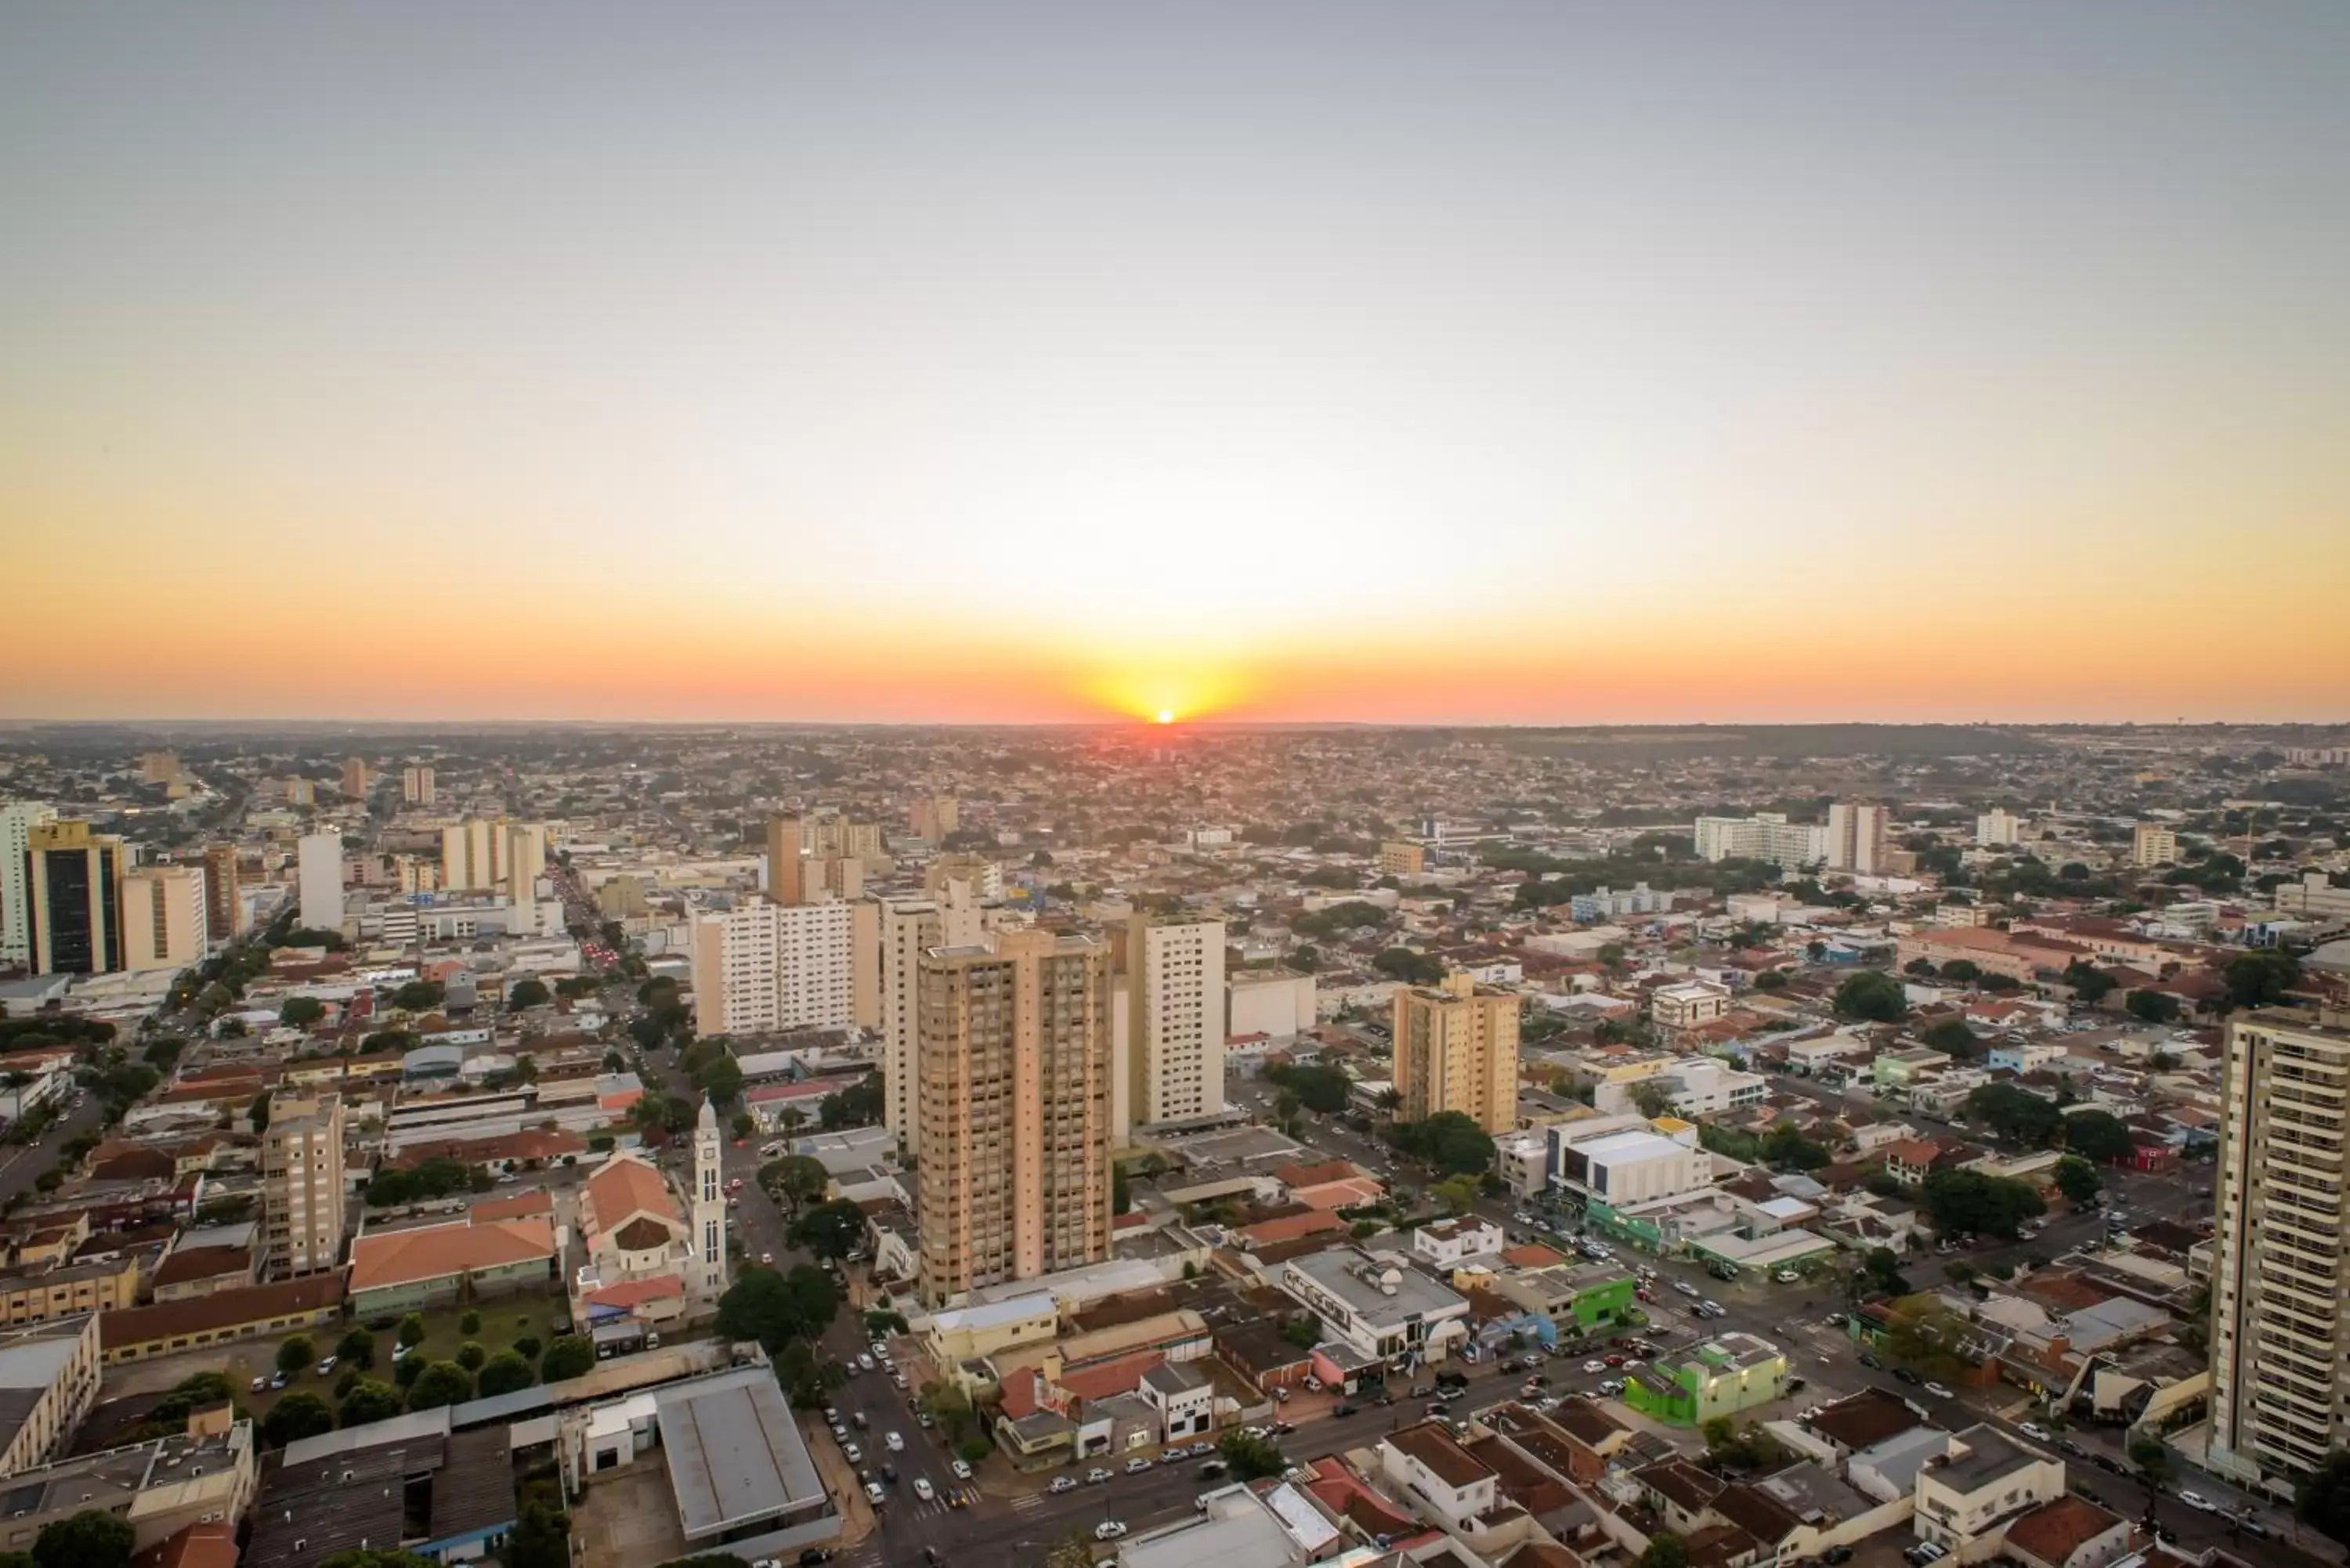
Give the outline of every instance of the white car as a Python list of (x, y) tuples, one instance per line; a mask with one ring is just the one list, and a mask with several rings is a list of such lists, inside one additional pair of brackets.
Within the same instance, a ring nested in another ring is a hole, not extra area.
[(876, 1363), (874, 1359), (869, 1354), (860, 1353), (857, 1358), (859, 1368), (864, 1371), (871, 1371), (875, 1369)]
[(2050, 1441), (2051, 1435), (2047, 1428), (2036, 1423), (2029, 1422), (2019, 1423), (2018, 1430), (2025, 1436), (2038, 1441)]
[(1686, 1282), (1678, 1280), (1671, 1282), (1673, 1290), (1685, 1296), (1694, 1298), (1698, 1297), (1701, 1294), (1699, 1289)]
[(1054, 1478), (1048, 1488), (1049, 1492), (1059, 1493), (1076, 1490), (1080, 1485), (1075, 1478), (1066, 1475), (1060, 1475)]
[(859, 1446), (851, 1442), (844, 1445), (842, 1450), (845, 1459), (852, 1465), (860, 1463), (862, 1456)]
[(1929, 1381), (1923, 1385), (1924, 1391), (1934, 1397), (1947, 1399), (1954, 1397), (1950, 1389), (1936, 1382)]
[(885, 1444), (890, 1452), (900, 1453), (904, 1451), (905, 1446), (901, 1434), (896, 1430), (890, 1430), (885, 1434)]
[(1143, 1473), (1152, 1468), (1152, 1462), (1149, 1458), (1138, 1456), (1128, 1460), (1124, 1468), (1127, 1474)]
[(917, 1477), (913, 1482), (913, 1489), (918, 1498), (924, 1501), (933, 1501), (936, 1495), (935, 1490), (931, 1481), (926, 1478)]
[(1596, 1359), (1586, 1360), (1582, 1367), (1584, 1374), (1599, 1374), (1606, 1371), (1606, 1363), (1602, 1360)]
[(2201, 1512), (2213, 1513), (2220, 1511), (2217, 1504), (2193, 1490), (2181, 1490), (2177, 1494), (2179, 1501)]
[(1128, 1532), (1128, 1526), (1120, 1521), (1106, 1520), (1096, 1526), (1094, 1533), (1097, 1541), (1108, 1541), (1118, 1539)]
[(1798, 1282), (1801, 1277), (1795, 1270), (1783, 1268), (1774, 1272), (1773, 1277), (1775, 1282), (1783, 1283), (1792, 1283)]
[(972, 1480), (974, 1473), (972, 1467), (966, 1460), (957, 1459), (951, 1462), (951, 1469), (957, 1480), (967, 1481)]
[(869, 1502), (876, 1507), (882, 1505), (887, 1499), (880, 1483), (868, 1481), (865, 1485), (865, 1491)]

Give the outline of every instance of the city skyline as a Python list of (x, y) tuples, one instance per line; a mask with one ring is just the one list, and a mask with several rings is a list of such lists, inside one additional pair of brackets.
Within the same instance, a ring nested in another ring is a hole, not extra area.
[(0, 510), (21, 557), (83, 589), (22, 595), (0, 640), (0, 718), (1065, 723), (1108, 718), (1423, 723), (2339, 720), (2350, 685), (2350, 330), (2336, 281), (2350, 271), (2339, 171), (2350, 159), (2350, 11), (2328, 5), (1519, 5), (1247, 6), (910, 5), (837, 13), (576, 5), (557, 31), (528, 11), (244, 6), (18, 10), (0, 26), (0, 194), (10, 205)]

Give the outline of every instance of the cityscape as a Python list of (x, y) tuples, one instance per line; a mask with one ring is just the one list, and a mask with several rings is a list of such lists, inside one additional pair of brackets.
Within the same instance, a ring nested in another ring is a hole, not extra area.
[(426, 5), (0, 5), (0, 507), (16, 586), (0, 639), (0, 1568), (2336, 1568), (2350, 1563), (2350, 8), (2321, 0), (1296, 2)]

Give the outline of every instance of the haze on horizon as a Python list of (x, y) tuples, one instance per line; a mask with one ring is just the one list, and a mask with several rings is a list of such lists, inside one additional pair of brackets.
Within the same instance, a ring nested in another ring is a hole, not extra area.
[(0, 641), (0, 715), (16, 718), (1065, 721), (1116, 715), (1463, 723), (2343, 718), (2350, 708), (2349, 6), (2147, 0), (1986, 3), (884, 5), (848, 7), (169, 5), (158, 2), (0, 16), (0, 514), (16, 565)]

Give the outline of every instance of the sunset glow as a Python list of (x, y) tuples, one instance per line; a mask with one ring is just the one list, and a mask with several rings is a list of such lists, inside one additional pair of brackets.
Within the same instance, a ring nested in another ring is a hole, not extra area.
[(0, 717), (1588, 722), (2326, 717), (2350, 702), (2350, 437), (2338, 172), (2350, 160), (2349, 7), (2262, 29), (2197, 5), (2104, 7), (1410, 5), (1264, 8), (1210, 2), (1177, 7), (600, 8), (556, 50), (530, 14), (472, 8), (28, 7), (0, 36), (0, 181), (15, 237), (1, 254), (0, 523), (22, 587), (0, 622)]

